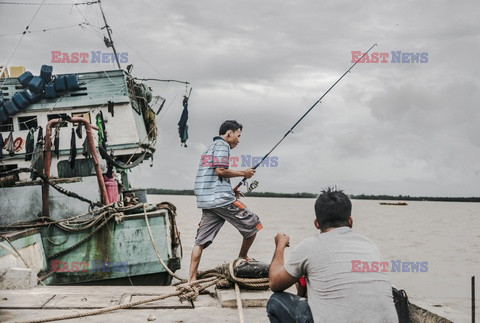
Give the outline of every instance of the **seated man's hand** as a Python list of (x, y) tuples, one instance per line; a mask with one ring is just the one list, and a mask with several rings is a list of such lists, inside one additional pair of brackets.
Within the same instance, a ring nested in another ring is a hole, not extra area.
[(277, 234), (275, 237), (275, 243), (277, 248), (284, 248), (289, 246), (289, 236), (286, 235), (282, 233), (277, 233)]

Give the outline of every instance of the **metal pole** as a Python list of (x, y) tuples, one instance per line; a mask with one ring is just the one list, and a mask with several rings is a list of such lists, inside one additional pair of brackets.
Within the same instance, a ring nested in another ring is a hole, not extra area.
[(472, 276), (471, 279), (471, 294), (472, 300), (471, 298), (472, 306), (472, 323), (475, 323), (475, 276)]
[[(44, 173), (48, 180), (50, 179), (51, 157), (52, 153), (51, 149), (52, 145), (51, 139), (52, 129), (56, 124), (67, 121), (74, 123), (80, 122), (85, 126), (87, 137), (87, 139), (95, 169), (99, 188), (103, 204), (106, 205), (110, 204), (106, 188), (98, 158), (92, 132), (93, 126), (85, 118), (77, 117), (69, 120), (57, 119), (53, 119), (48, 122), (46, 127), (45, 146), (45, 152)], [(44, 180), (42, 190), (43, 216), (49, 216), (49, 183)]]
[(110, 30), (110, 28), (106, 20), (106, 18), (102, 7), (101, 0), (98, 0), (98, 2), (102, 15), (103, 19), (105, 23), (105, 27), (103, 28), (106, 28), (109, 38), (111, 46), (113, 50), (115, 57), (115, 59), (119, 69), (122, 69), (120, 65), (118, 56), (114, 45)]

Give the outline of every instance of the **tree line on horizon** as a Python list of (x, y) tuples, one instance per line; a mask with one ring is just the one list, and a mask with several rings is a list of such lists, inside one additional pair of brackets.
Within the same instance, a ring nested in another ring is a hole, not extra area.
[(358, 195), (352, 195), (348, 196), (352, 199), (365, 200), (386, 200), (409, 201), (432, 201), (453, 202), (480, 202), (480, 197), (417, 197), (406, 195), (390, 196), (392, 195), (369, 195), (362, 194)]
[[(299, 193), (286, 193), (264, 192), (251, 192), (249, 193), (245, 193), (244, 192), (245, 196), (258, 197), (273, 197), (296, 198), (317, 198), (318, 194), (309, 193), (305, 192)], [(168, 195), (194, 195), (194, 190), (181, 190), (165, 189), (147, 188), (147, 194)]]
[[(396, 196), (388, 195), (371, 195), (362, 194), (358, 195), (349, 195), (350, 199), (365, 200), (387, 200), (410, 201), (432, 201), (455, 202), (480, 202), (480, 197), (415, 197), (407, 195), (400, 195)], [(314, 198), (318, 197), (318, 194), (305, 192), (297, 193), (286, 193), (264, 192), (251, 192), (249, 193), (244, 193), (245, 196), (258, 197), (272, 197), (295, 198)], [(147, 188), (147, 194), (164, 195), (194, 195), (194, 190), (177, 190), (171, 189)]]

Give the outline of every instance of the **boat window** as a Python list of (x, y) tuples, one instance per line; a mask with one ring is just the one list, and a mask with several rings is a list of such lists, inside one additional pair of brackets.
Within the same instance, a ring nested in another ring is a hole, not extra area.
[[(72, 117), (80, 117), (86, 119), (90, 124), (91, 122), (90, 114), (87, 110), (87, 112), (82, 112), (72, 113)], [(76, 125), (76, 124), (77, 123), (73, 124)]]
[(0, 123), (0, 132), (7, 132), (14, 131), (13, 120), (14, 119), (10, 118), (8, 120), (2, 123)]
[[(66, 113), (61, 113), (59, 114), (53, 114), (47, 115), (48, 122), (49, 121), (55, 119), (61, 118), (65, 119), (69, 119), (69, 118)], [(66, 122), (62, 122), (60, 125), (60, 127), (67, 127), (68, 125), (68, 123)]]
[(58, 175), (61, 178), (82, 177), (95, 175), (95, 170), (93, 162), (91, 158), (87, 159), (76, 159), (75, 164), (73, 169), (70, 168), (70, 162), (67, 160), (62, 160), (57, 163), (57, 167)]
[(35, 116), (28, 116), (26, 117), (19, 117), (18, 120), (19, 126), (19, 130), (30, 130), (31, 128), (35, 128), (38, 126), (37, 117)]

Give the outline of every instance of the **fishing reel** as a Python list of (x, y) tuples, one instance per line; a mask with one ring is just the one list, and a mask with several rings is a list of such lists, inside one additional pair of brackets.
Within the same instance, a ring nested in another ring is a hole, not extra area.
[(249, 185), (247, 181), (245, 181), (244, 185), (246, 186), (248, 194), (249, 193), (251, 192), (259, 186), (259, 182), (256, 180), (255, 180), (250, 184)]

